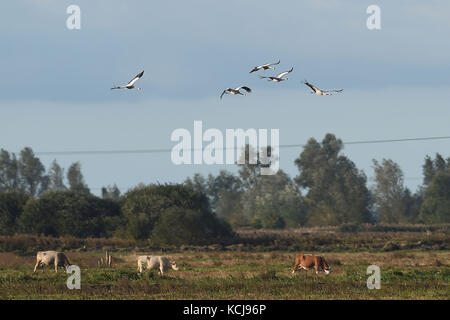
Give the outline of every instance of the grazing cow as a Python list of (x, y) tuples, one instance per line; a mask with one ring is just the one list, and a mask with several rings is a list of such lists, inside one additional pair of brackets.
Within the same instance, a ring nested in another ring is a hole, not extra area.
[(34, 270), (35, 273), (38, 266), (41, 266), (43, 271), (45, 265), (49, 265), (54, 264), (55, 270), (56, 273), (58, 267), (63, 267), (67, 270), (68, 266), (70, 266), (70, 262), (66, 256), (63, 252), (51, 251), (40, 251), (37, 253), (36, 260), (36, 264)]
[(308, 270), (314, 267), (316, 271), (316, 275), (317, 273), (318, 275), (319, 269), (321, 269), (327, 274), (331, 273), (331, 268), (327, 263), (324, 257), (318, 255), (310, 254), (296, 254), (294, 267), (292, 273), (293, 274), (298, 269), (303, 269)]
[(176, 262), (175, 261), (171, 262), (167, 257), (157, 256), (139, 256), (138, 259), (138, 270), (141, 274), (143, 271), (145, 263), (148, 270), (155, 269), (159, 269), (159, 273), (161, 276), (167, 271), (171, 268), (174, 270), (178, 270), (178, 267)]

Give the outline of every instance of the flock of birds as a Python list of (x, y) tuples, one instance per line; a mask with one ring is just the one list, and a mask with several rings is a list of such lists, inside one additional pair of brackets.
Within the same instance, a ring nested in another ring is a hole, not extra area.
[[(245, 96), (246, 94), (241, 92), (241, 89), (245, 90), (248, 93), (252, 92), (252, 89), (245, 85), (234, 88), (228, 88), (224, 90), (220, 96), (220, 100), (226, 94), (237, 95), (241, 95)], [(282, 72), (277, 75), (273, 76), (263, 76), (259, 75), (260, 79), (267, 79), (267, 81), (276, 82), (280, 82), (285, 81), (290, 79), (285, 77), (286, 75), (292, 72), (294, 68), (293, 67), (286, 71)], [(344, 89), (334, 90), (323, 90), (318, 88), (312, 84), (305, 80), (304, 84), (309, 87), (313, 91), (311, 93), (321, 96), (324, 95), (330, 96), (334, 92), (342, 92)], [(144, 72), (143, 70), (125, 85), (112, 87), (111, 90), (116, 89), (133, 89), (142, 90), (138, 87), (135, 87), (135, 83), (143, 76)], [(280, 59), (278, 62), (261, 65), (254, 67), (249, 73), (256, 72), (262, 70), (269, 70), (267, 69), (275, 70), (274, 66), (280, 64)]]

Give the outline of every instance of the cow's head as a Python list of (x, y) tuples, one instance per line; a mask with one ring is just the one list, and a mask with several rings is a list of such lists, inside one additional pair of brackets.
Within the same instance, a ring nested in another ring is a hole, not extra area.
[(330, 274), (332, 270), (330, 266), (329, 269), (323, 271), (327, 274)]
[(176, 262), (174, 260), (172, 263), (171, 261), (171, 266), (173, 270), (178, 270), (179, 269)]

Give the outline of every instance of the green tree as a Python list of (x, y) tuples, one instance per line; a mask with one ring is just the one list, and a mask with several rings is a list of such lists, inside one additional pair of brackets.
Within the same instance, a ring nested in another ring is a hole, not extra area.
[(55, 236), (65, 236), (69, 235), (77, 237), (105, 237), (112, 236), (119, 226), (123, 224), (123, 218), (121, 217), (120, 206), (115, 201), (101, 199), (90, 194), (71, 191), (50, 191), (43, 195), (37, 199), (30, 199), (25, 206), (22, 214), (19, 219), (22, 231), (26, 233), (50, 235)]
[(113, 186), (111, 186), (103, 187), (101, 191), (102, 193), (102, 198), (105, 199), (109, 199), (115, 201), (119, 201), (120, 199), (121, 193), (119, 189), (115, 183)]
[(193, 178), (188, 177), (185, 181), (184, 183), (187, 187), (191, 188), (196, 191), (206, 194), (208, 194), (208, 186), (207, 181), (201, 174), (197, 173), (195, 174), (194, 174)]
[(152, 243), (162, 245), (180, 245), (184, 244), (199, 245), (203, 245), (211, 243), (218, 243), (226, 241), (232, 234), (229, 225), (218, 219), (211, 212), (174, 207), (170, 207), (162, 212), (160, 218), (152, 231), (151, 239)]
[(38, 196), (47, 191), (49, 183), (49, 177), (45, 175), (45, 168), (39, 159), (40, 158), (35, 157), (34, 153), (32, 149), (27, 147), (20, 152), (20, 156), (18, 162), (18, 170), (20, 177), (20, 181), (21, 185), (20, 189), (33, 196)]
[(425, 223), (450, 223), (450, 170), (445, 170), (447, 171), (440, 172), (435, 175), (425, 193), (425, 197), (420, 212), (419, 220)]
[(20, 185), (18, 167), (18, 162), (14, 154), (11, 154), (7, 151), (1, 148), (0, 153), (0, 192), (5, 191), (18, 189)]
[(223, 192), (227, 192), (234, 193), (237, 195), (241, 194), (243, 191), (243, 184), (240, 178), (232, 173), (222, 169), (216, 177), (211, 174), (208, 175), (207, 184), (207, 193), (211, 198), (212, 204), (214, 207), (220, 199)]
[[(269, 168), (271, 164), (264, 164), (266, 159), (263, 160), (264, 154), (262, 149), (258, 151), (251, 145), (247, 144), (241, 152), (240, 157), (238, 162), (239, 170), (239, 177), (241, 181), (242, 186), (244, 189), (250, 189), (256, 185), (262, 175), (260, 170), (263, 168)], [(271, 147), (269, 146), (266, 151), (267, 153), (267, 157), (271, 158)], [(278, 162), (278, 159), (273, 160)]]
[(81, 164), (78, 162), (74, 162), (69, 168), (67, 174), (67, 178), (69, 185), (69, 189), (72, 191), (84, 193), (89, 193), (90, 191), (88, 187), (85, 183), (83, 175), (81, 171)]
[(423, 166), (423, 177), (424, 175), (423, 185), (425, 189), (427, 188), (433, 179), (435, 175), (441, 172), (445, 172), (446, 170), (450, 169), (450, 158), (447, 159), (447, 161), (438, 153), (436, 153), (435, 158), (436, 159), (433, 159), (427, 155), (425, 158), (425, 162)]
[(274, 175), (265, 175), (258, 178), (258, 182), (251, 188), (245, 191), (242, 196), (240, 201), (242, 215), (245, 219), (245, 221), (254, 227), (274, 228), (297, 227), (306, 222), (306, 204), (298, 188), (288, 176), (281, 169)]
[(55, 159), (52, 163), (50, 168), (48, 172), (49, 180), (49, 190), (57, 191), (60, 190), (67, 190), (67, 188), (64, 183), (64, 169), (60, 167), (60, 166)]
[(412, 223), (417, 223), (420, 212), (421, 207), (424, 199), (424, 192), (421, 187), (416, 193), (412, 193), (408, 188), (405, 188), (402, 196), (405, 206), (405, 213), (404, 215), (407, 222)]
[(19, 231), (17, 222), (19, 217), (22, 213), (24, 207), (30, 196), (20, 191), (14, 190), (15, 191), (1, 192), (0, 195), (0, 235), (12, 235)]
[(405, 197), (409, 196), (405, 191), (403, 173), (399, 165), (390, 159), (383, 159), (381, 164), (374, 159), (373, 162), (373, 166), (375, 173), (375, 180), (376, 184), (374, 190), (375, 202), (380, 222), (391, 223), (395, 223), (406, 222), (406, 206)]
[[(127, 220), (126, 229), (130, 237), (137, 239), (144, 239), (149, 238), (152, 231), (164, 211), (169, 208), (174, 207), (201, 212), (203, 214), (212, 214), (207, 196), (205, 194), (183, 184), (154, 184), (146, 186), (139, 186), (127, 192), (123, 197), (122, 206), (122, 210)], [(141, 221), (138, 225), (135, 221)]]
[(368, 208), (370, 203), (369, 192), (366, 186), (367, 179), (364, 173), (356, 168), (355, 164), (346, 157), (340, 154), (343, 148), (343, 143), (332, 134), (327, 134), (321, 144), (311, 137), (301, 154), (295, 161), (300, 173), (295, 179), (300, 188), (306, 191), (306, 202), (309, 208), (308, 215), (308, 224), (313, 225), (335, 225), (352, 222), (355, 223), (366, 222), (370, 220), (370, 214)]

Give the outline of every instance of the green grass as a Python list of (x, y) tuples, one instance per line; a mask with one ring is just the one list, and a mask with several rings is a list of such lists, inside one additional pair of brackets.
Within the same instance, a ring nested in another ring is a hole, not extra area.
[[(11, 254), (0, 256), (0, 299), (446, 299), (450, 299), (450, 251), (397, 251), (393, 253), (373, 253), (367, 252), (323, 253), (334, 270), (328, 277), (322, 273), (317, 277), (313, 271), (301, 271), (292, 276), (290, 272), (293, 264), (293, 252), (254, 253), (244, 252), (186, 252), (170, 254), (179, 264), (180, 271), (170, 271), (162, 277), (158, 275), (156, 270), (138, 275), (134, 256), (125, 253), (113, 255), (113, 268), (101, 268), (95, 265), (96, 258), (102, 256), (101, 252), (67, 253), (70, 259), (81, 267), (82, 290), (69, 290), (66, 286), (67, 275), (60, 269), (56, 274), (51, 267), (33, 274), (34, 257), (20, 257), (11, 265)], [(369, 264), (378, 264), (381, 269), (381, 290), (369, 290), (366, 285), (367, 278), (366, 269)]]

